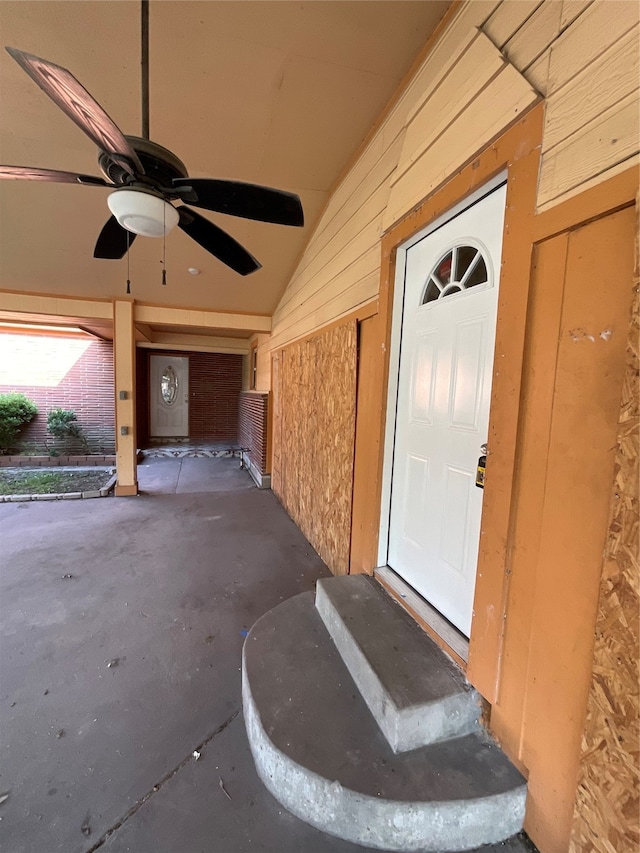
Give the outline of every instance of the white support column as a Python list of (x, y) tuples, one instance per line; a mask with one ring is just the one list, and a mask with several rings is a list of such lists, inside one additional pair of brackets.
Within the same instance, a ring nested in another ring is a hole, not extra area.
[(114, 362), (115, 396), (116, 452), (117, 478), (115, 489), (116, 496), (138, 495), (137, 470), (137, 438), (135, 408), (136, 389), (135, 382), (135, 341), (134, 308), (133, 300), (115, 300), (114, 305)]

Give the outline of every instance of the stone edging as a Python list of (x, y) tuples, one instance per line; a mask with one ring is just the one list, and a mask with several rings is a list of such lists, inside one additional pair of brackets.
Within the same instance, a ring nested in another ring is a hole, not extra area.
[(0, 495), (0, 503), (9, 502), (43, 501), (64, 500), (85, 499), (107, 497), (114, 487), (118, 476), (114, 473), (105, 486), (99, 490), (92, 490), (81, 492), (59, 493), (52, 494), (10, 495)]
[(68, 467), (93, 467), (113, 467), (116, 463), (115, 455), (63, 455), (54, 457), (41, 455), (28, 456), (24, 455), (0, 455), (0, 467)]

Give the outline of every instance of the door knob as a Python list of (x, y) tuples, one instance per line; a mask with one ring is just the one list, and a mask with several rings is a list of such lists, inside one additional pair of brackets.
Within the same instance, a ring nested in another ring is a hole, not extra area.
[(481, 447), (481, 451), (483, 455), (480, 456), (478, 460), (476, 474), (475, 484), (479, 489), (484, 489), (484, 485), (486, 468), (486, 456), (487, 448), (484, 443)]

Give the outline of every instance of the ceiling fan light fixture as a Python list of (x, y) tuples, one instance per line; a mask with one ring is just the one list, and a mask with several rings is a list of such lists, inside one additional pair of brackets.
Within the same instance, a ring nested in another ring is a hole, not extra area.
[(112, 192), (107, 199), (108, 207), (120, 225), (127, 230), (133, 233), (149, 237), (161, 237), (167, 234), (178, 224), (179, 218), (178, 211), (161, 197), (145, 190), (123, 188)]

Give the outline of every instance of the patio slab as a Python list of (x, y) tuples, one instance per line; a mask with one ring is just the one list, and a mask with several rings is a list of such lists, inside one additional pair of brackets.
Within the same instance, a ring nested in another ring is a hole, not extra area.
[[(258, 618), (282, 600), (312, 588), (328, 571), (270, 491), (256, 489), (236, 459), (223, 460), (219, 472), (184, 468), (184, 460), (155, 460), (139, 467), (141, 496), (101, 500), (14, 503), (0, 504), (0, 755), (0, 791), (10, 794), (0, 806), (0, 849), (18, 853), (126, 853), (239, 853), (252, 850), (319, 853), (356, 853), (365, 849), (318, 832), (286, 812), (261, 785), (251, 759), (241, 716), (241, 650), (246, 632)], [(496, 847), (505, 853), (526, 847)]]

